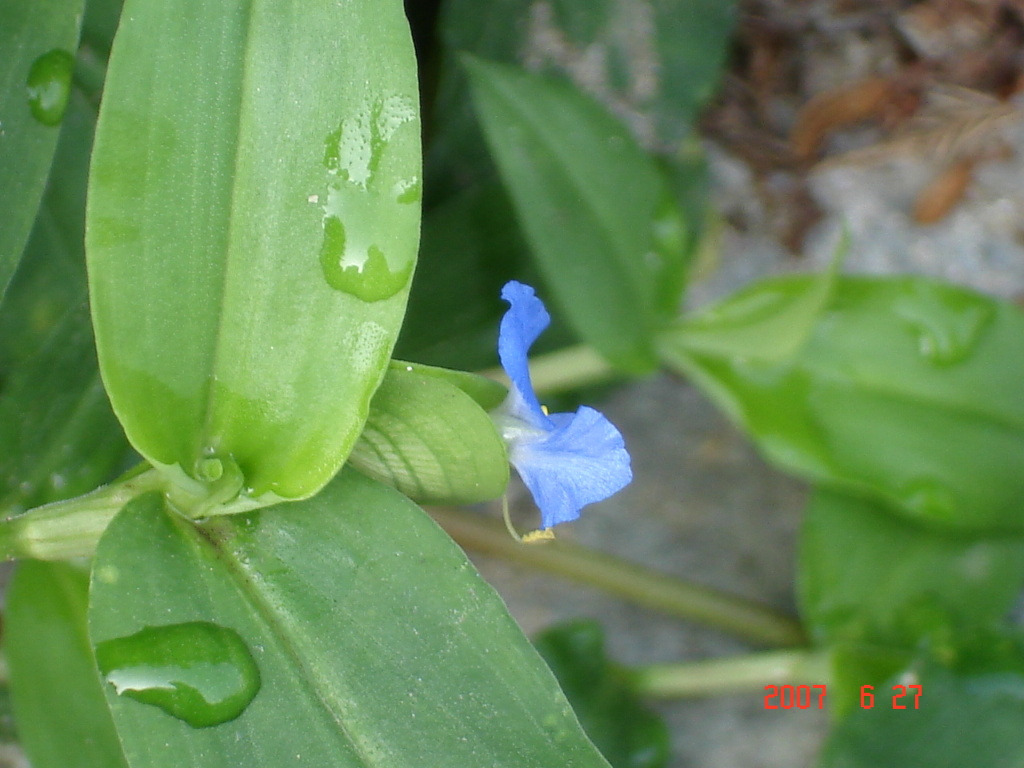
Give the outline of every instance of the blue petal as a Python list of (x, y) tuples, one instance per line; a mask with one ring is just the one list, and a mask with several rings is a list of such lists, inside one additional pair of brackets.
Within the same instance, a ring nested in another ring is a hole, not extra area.
[(521, 438), (510, 445), (510, 460), (531, 492), (541, 513), (543, 527), (547, 528), (578, 518), (582, 507), (609, 497), (632, 481), (630, 459), (621, 434), (599, 411), (583, 406), (574, 414), (555, 414), (550, 418), (554, 428), (548, 432)]
[(552, 424), (541, 408), (531, 383), (528, 364), (528, 352), (533, 343), (550, 322), (550, 316), (532, 288), (516, 281), (510, 281), (502, 288), (501, 297), (511, 305), (501, 320), (498, 343), (499, 359), (513, 386), (506, 407), (507, 412), (540, 428), (551, 429)]

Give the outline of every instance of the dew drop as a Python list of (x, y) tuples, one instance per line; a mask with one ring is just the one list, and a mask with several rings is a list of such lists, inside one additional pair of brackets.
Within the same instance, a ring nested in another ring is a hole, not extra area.
[(418, 237), (418, 205), (422, 195), (420, 178), (403, 176), (401, 162), (406, 155), (390, 151), (395, 142), (405, 142), (416, 135), (416, 112), (412, 103), (397, 96), (373, 101), (341, 121), (338, 128), (326, 136), (323, 162), (327, 175), (327, 194), (317, 197), (323, 211), (323, 238), (319, 258), (324, 276), (330, 286), (367, 302), (384, 300), (396, 294), (407, 285), (412, 273), (415, 243)]
[(916, 335), (920, 354), (932, 364), (946, 366), (961, 362), (971, 354), (994, 316), (993, 305), (984, 298), (965, 291), (946, 289), (940, 290), (924, 284), (915, 282), (911, 290), (895, 302), (894, 310)]
[(36, 58), (30, 68), (26, 82), (28, 102), (32, 116), (39, 122), (48, 126), (55, 126), (60, 124), (69, 100), (74, 59), (68, 51), (61, 49), (54, 49)]
[(957, 510), (956, 500), (948, 487), (936, 479), (920, 478), (907, 484), (900, 495), (900, 501), (905, 508), (917, 517), (939, 522), (945, 522), (955, 519)]
[(324, 221), (324, 239), (319, 257), (325, 278), (333, 288), (347, 292), (366, 302), (378, 301), (394, 295), (407, 283), (412, 269), (411, 262), (404, 269), (392, 270), (382, 250), (375, 244), (350, 243), (346, 236), (346, 229), (340, 218), (331, 215)]
[(106, 680), (118, 694), (158, 708), (196, 728), (215, 726), (237, 718), (254, 698), (261, 685), (259, 670), (245, 642), (234, 630), (208, 622), (189, 622), (145, 628), (135, 634), (102, 642), (96, 646), (97, 663)]

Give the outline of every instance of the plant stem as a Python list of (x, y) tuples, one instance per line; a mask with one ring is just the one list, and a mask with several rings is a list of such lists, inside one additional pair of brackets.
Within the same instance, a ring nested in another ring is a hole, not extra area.
[[(614, 369), (592, 348), (586, 345), (576, 345), (530, 359), (531, 378), (535, 391), (540, 394), (551, 394), (609, 380), (617, 375)], [(508, 384), (508, 378), (500, 367), (481, 372), (485, 376)]]
[(59, 560), (92, 555), (100, 536), (116, 513), (129, 501), (144, 492), (162, 488), (164, 484), (156, 470), (150, 469), (73, 499), (51, 503), (0, 522), (0, 558), (7, 559), (26, 557), (44, 560)]
[(797, 621), (756, 603), (706, 587), (689, 583), (642, 567), (619, 558), (560, 540), (538, 545), (525, 545), (515, 541), (499, 522), (476, 513), (446, 508), (432, 508), (430, 512), (440, 525), (462, 546), (572, 579), (666, 613), (719, 628), (761, 644), (783, 646), (804, 645), (806, 641), (802, 628)]
[(799, 684), (828, 684), (830, 675), (829, 658), (825, 651), (785, 650), (683, 664), (669, 664), (655, 665), (634, 669), (631, 674), (636, 693), (645, 696), (659, 698), (671, 698), (708, 695), (732, 692), (763, 691), (766, 685)]

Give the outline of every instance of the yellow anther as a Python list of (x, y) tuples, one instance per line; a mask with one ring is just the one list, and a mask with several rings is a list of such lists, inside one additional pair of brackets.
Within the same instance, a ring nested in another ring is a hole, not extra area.
[(546, 528), (533, 531), (522, 536), (522, 542), (528, 544), (541, 543), (554, 540), (555, 536), (554, 530), (551, 528)]

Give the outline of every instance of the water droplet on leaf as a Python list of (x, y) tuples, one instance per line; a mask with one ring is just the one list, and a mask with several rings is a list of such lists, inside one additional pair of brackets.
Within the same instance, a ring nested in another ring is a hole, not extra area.
[(30, 67), (26, 83), (29, 107), (32, 115), (39, 122), (48, 126), (55, 126), (60, 124), (69, 100), (74, 59), (68, 51), (61, 49), (54, 49), (38, 57)]
[(952, 365), (963, 361), (974, 349), (994, 315), (993, 305), (983, 297), (961, 290), (939, 289), (924, 283), (915, 282), (910, 292), (896, 301), (894, 307), (896, 314), (906, 322), (917, 337), (920, 354), (935, 365)]
[(409, 204), (421, 199), (421, 185), (418, 177), (406, 178), (388, 150), (398, 131), (417, 131), (415, 108), (403, 98), (393, 97), (378, 100), (344, 119), (325, 139), (324, 164), (328, 174), (327, 195), (319, 197), (323, 213), (323, 238), (319, 257), (324, 276), (330, 286), (368, 302), (379, 301), (393, 296), (408, 284), (412, 272), (414, 255), (409, 246), (416, 241), (418, 229), (418, 210)]
[(159, 708), (194, 727), (214, 726), (237, 718), (254, 698), (261, 685), (258, 667), (243, 639), (234, 630), (207, 622), (189, 622), (180, 624), (148, 627), (132, 635), (101, 642), (96, 647), (97, 663), (107, 683), (112, 685), (116, 693)]
[(901, 495), (900, 500), (905, 508), (917, 517), (938, 522), (945, 522), (955, 519), (957, 515), (956, 501), (950, 489), (944, 484), (937, 480), (922, 478), (908, 484)]

